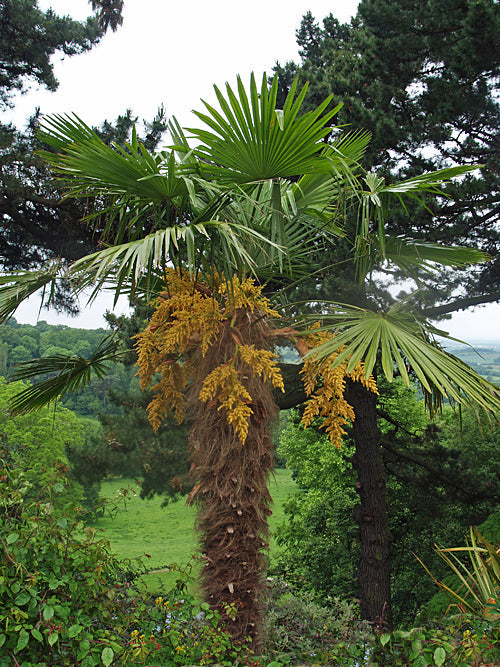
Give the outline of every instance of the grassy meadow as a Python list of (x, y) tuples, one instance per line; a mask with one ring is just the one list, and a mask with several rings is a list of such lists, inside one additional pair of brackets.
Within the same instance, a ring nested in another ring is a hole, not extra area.
[[(147, 555), (144, 559), (145, 566), (152, 572), (141, 577), (150, 591), (156, 593), (172, 586), (178, 576), (177, 571), (166, 571), (170, 565), (174, 563), (181, 568), (192, 565), (194, 574), (199, 566), (197, 559), (192, 557), (199, 553), (194, 528), (196, 509), (186, 505), (185, 499), (170, 503), (165, 507), (161, 507), (162, 498), (158, 496), (150, 500), (142, 500), (139, 496), (139, 487), (134, 481), (120, 478), (106, 481), (102, 484), (101, 496), (110, 501), (113, 508), (112, 515), (101, 518), (94, 525), (110, 542), (111, 548), (119, 557), (133, 559)], [(270, 482), (270, 489), (273, 499), (273, 513), (270, 519), (270, 559), (278, 550), (273, 536), (275, 529), (284, 520), (283, 502), (296, 487), (289, 470), (278, 469)], [(166, 570), (158, 572), (154, 570)]]

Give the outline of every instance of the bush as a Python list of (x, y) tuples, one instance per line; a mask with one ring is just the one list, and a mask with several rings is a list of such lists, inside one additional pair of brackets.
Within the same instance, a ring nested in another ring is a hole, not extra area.
[(470, 620), (464, 622), (463, 618), (457, 619), (457, 624), (430, 624), (407, 631), (398, 630), (380, 635), (370, 653), (370, 667), (379, 665), (424, 667), (428, 666), (447, 667), (472, 667), (486, 664), (495, 665), (500, 657), (500, 636), (498, 630), (485, 623), (470, 624)]
[(277, 580), (272, 582), (265, 623), (266, 638), (264, 651), (268, 659), (287, 664), (319, 663), (345, 665), (363, 664), (363, 659), (372, 640), (372, 635), (367, 625), (356, 621), (357, 611), (353, 605), (336, 599), (330, 599), (328, 606), (317, 604), (312, 593), (304, 590), (299, 591), (283, 581)]
[(3, 553), (0, 562), (0, 667), (24, 666), (66, 665), (88, 667), (111, 664), (115, 656), (123, 652), (122, 636), (136, 616), (136, 603), (129, 593), (130, 583), (135, 575), (129, 563), (119, 561), (109, 553), (109, 543), (98, 536), (94, 529), (84, 527), (79, 508), (72, 506), (65, 512), (58, 510), (55, 501), (58, 495), (64, 495), (67, 482), (60, 471), (56, 471), (39, 498), (31, 498), (30, 485), (23, 472), (12, 469), (2, 462), (0, 469), (0, 508), (3, 518), (0, 527), (0, 538)]
[(110, 553), (109, 542), (98, 535), (98, 531), (85, 525), (83, 510), (73, 505), (58, 510), (57, 497), (64, 494), (68, 482), (61, 468), (54, 471), (54, 475), (38, 498), (33, 498), (31, 485), (24, 473), (0, 462), (0, 511), (3, 517), (0, 527), (2, 554), (0, 561), (0, 667), (48, 667), (56, 666), (87, 667), (117, 665), (125, 667), (148, 664), (151, 659), (162, 665), (212, 664), (231, 665), (242, 664), (251, 653), (245, 646), (235, 647), (226, 627), (235, 617), (236, 609), (231, 606), (217, 612), (204, 603), (198, 605), (186, 596), (186, 582), (181, 577), (176, 587), (166, 598), (151, 599), (135, 587), (134, 581), (140, 570), (139, 564), (118, 559)]

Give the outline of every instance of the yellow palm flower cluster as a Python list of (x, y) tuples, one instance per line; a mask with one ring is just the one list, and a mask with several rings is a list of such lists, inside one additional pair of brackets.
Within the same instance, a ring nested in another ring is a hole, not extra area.
[(256, 350), (253, 345), (237, 345), (235, 355), (231, 361), (214, 369), (205, 379), (199, 396), (202, 401), (207, 402), (217, 397), (220, 404), (217, 410), (225, 410), (228, 423), (232, 426), (244, 445), (248, 434), (249, 424), (249, 419), (253, 411), (251, 407), (252, 397), (241, 381), (239, 372), (235, 366), (238, 360), (250, 368), (253, 373), (258, 376), (263, 376), (265, 380), (270, 381), (275, 388), (279, 388), (284, 391), (283, 381), (273, 353), (262, 349)]
[(255, 376), (261, 376), (284, 391), (283, 382), (273, 353), (244, 344), (239, 329), (231, 330), (238, 315), (257, 312), (261, 317), (278, 317), (278, 313), (272, 309), (268, 299), (262, 295), (262, 289), (250, 277), (244, 280), (234, 277), (229, 284), (224, 278), (215, 276), (212, 288), (188, 276), (181, 276), (175, 269), (167, 269), (165, 276), (165, 288), (155, 303), (155, 311), (147, 328), (136, 337), (141, 390), (149, 389), (155, 395), (148, 406), (148, 416), (153, 427), (156, 431), (168, 412), (172, 412), (179, 423), (185, 417), (185, 394), (190, 381), (196, 378), (197, 369), (192, 361), (193, 352), (200, 351), (204, 357), (218, 339), (223, 326), (230, 326), (235, 349), (233, 357), (227, 362), (218, 366), (204, 378), (199, 397), (204, 402), (216, 400), (243, 444), (247, 438), (252, 398), (242, 382), (249, 371)]
[[(335, 367), (332, 367), (333, 362), (346, 347), (342, 347), (322, 361), (320, 365), (313, 357), (305, 359), (301, 373), (303, 377), (305, 393), (309, 397), (301, 422), (305, 428), (309, 426), (316, 417), (324, 417), (323, 426), (331, 441), (336, 447), (340, 448), (342, 443), (342, 436), (346, 433), (343, 426), (355, 418), (354, 411), (344, 397), (346, 382), (346, 377), (359, 382), (370, 391), (378, 394), (376, 383), (373, 376), (366, 378), (364, 370), (364, 364), (360, 361), (351, 371), (347, 373), (348, 359)], [(311, 349), (318, 347), (333, 338), (333, 334), (327, 331), (312, 331), (305, 339), (307, 346)], [(319, 328), (319, 324), (314, 327)]]
[(226, 306), (226, 313), (238, 310), (247, 310), (252, 313), (257, 310), (269, 317), (279, 317), (278, 311), (272, 309), (269, 298), (262, 296), (262, 287), (255, 284), (255, 281), (249, 277), (242, 281), (235, 275), (231, 284), (229, 285), (224, 281), (220, 281), (220, 291), (225, 296)]

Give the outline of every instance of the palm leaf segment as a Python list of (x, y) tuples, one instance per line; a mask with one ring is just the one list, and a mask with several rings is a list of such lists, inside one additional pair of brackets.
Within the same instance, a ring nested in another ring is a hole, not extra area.
[(119, 341), (112, 335), (103, 339), (88, 360), (78, 355), (67, 355), (61, 354), (45, 357), (20, 364), (13, 375), (13, 380), (31, 380), (37, 376), (50, 375), (35, 385), (29, 387), (16, 395), (10, 405), (11, 411), (15, 414), (23, 414), (44, 406), (68, 393), (76, 392), (86, 386), (94, 376), (101, 378), (105, 376), (111, 364), (117, 361), (125, 351), (119, 349)]
[(433, 336), (449, 337), (446, 333), (435, 328), (423, 319), (405, 310), (401, 304), (396, 304), (386, 313), (376, 312), (342, 304), (332, 304), (333, 313), (324, 316), (324, 325), (337, 331), (335, 337), (310, 353), (320, 362), (344, 346), (333, 362), (333, 368), (348, 359), (347, 373), (360, 361), (364, 360), (366, 376), (371, 374), (378, 360), (387, 379), (392, 382), (396, 373), (409, 385), (412, 379), (416, 377), (422, 387), (431, 411), (439, 406), (444, 399), (462, 404), (467, 403), (480, 407), (488, 411), (500, 409), (500, 389), (483, 378), (458, 358), (444, 351)]
[(394, 203), (405, 208), (404, 196), (420, 201), (422, 193), (429, 193), (446, 196), (441, 189), (443, 183), (477, 169), (476, 165), (463, 165), (439, 170), (391, 184), (386, 183), (385, 179), (372, 172), (361, 178), (360, 204), (356, 234), (353, 240), (359, 283), (363, 282), (368, 274), (382, 261), (389, 260), (411, 275), (415, 275), (416, 268), (428, 270), (431, 262), (443, 263), (449, 266), (454, 266), (487, 261), (489, 256), (476, 250), (461, 248), (448, 248), (435, 244), (417, 243), (400, 238), (387, 237), (385, 231), (385, 221)]
[(194, 112), (211, 130), (190, 128), (193, 135), (202, 142), (196, 153), (207, 165), (206, 169), (218, 177), (232, 182), (243, 183), (280, 178), (289, 178), (320, 170), (331, 172), (331, 166), (326, 158), (319, 159), (325, 148), (324, 138), (332, 131), (328, 124), (341, 107), (326, 111), (333, 97), (329, 97), (316, 109), (299, 117), (299, 111), (307, 91), (306, 84), (296, 97), (297, 81), (293, 84), (281, 111), (275, 108), (279, 82), (275, 77), (268, 91), (267, 78), (263, 76), (260, 92), (252, 73), (249, 97), (239, 76), (237, 95), (227, 83), (226, 88), (227, 97), (215, 86), (215, 91), (221, 112), (204, 101), (208, 113)]

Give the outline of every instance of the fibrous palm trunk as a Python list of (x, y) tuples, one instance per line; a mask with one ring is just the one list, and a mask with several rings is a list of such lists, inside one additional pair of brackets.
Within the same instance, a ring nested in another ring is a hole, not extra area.
[[(196, 483), (189, 500), (199, 505), (198, 526), (201, 533), (201, 550), (204, 563), (202, 577), (205, 599), (227, 619), (226, 626), (236, 641), (248, 640), (258, 643), (261, 627), (261, 599), (264, 586), (265, 559), (271, 499), (268, 489), (268, 479), (273, 465), (272, 444), (269, 433), (269, 421), (277, 411), (268, 382), (254, 374), (251, 369), (235, 359), (238, 341), (262, 350), (267, 344), (267, 322), (256, 313), (240, 310), (232, 321), (222, 323), (217, 341), (204, 356), (199, 355), (197, 374), (199, 380), (193, 388), (191, 402), (194, 424), (190, 437), (193, 479)], [(248, 436), (244, 444), (229, 424), (226, 416), (215, 401), (204, 403), (198, 399), (200, 385), (212, 370), (226, 363), (235, 363), (241, 380), (252, 398)], [(233, 620), (226, 616), (229, 604), (236, 613)]]

